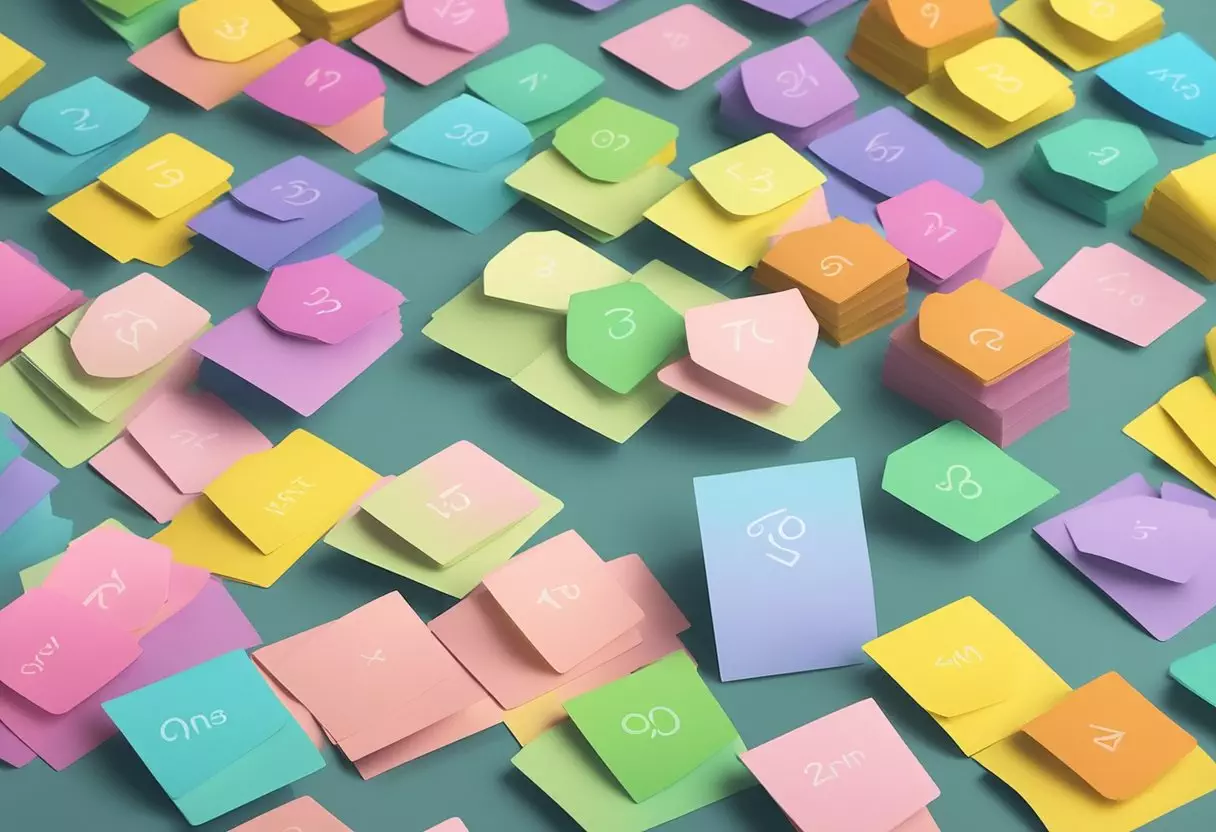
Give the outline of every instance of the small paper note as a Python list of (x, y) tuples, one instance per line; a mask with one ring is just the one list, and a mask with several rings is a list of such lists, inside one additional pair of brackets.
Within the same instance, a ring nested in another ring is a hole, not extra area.
[(746, 50), (752, 42), (693, 4), (686, 4), (666, 11), (600, 44), (606, 51), (672, 89), (683, 90), (715, 71)]
[(682, 317), (644, 285), (631, 281), (575, 294), (570, 297), (566, 337), (566, 349), (569, 360), (597, 381), (619, 394), (628, 394), (652, 374), (678, 347), (683, 335)]

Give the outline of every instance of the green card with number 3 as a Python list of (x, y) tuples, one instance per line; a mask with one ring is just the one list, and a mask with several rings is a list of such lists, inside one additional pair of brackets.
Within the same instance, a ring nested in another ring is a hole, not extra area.
[(636, 282), (626, 282), (570, 295), (567, 322), (567, 354), (571, 362), (602, 384), (619, 394), (626, 395), (658, 369), (680, 345), (684, 337), (684, 318), (645, 286)]

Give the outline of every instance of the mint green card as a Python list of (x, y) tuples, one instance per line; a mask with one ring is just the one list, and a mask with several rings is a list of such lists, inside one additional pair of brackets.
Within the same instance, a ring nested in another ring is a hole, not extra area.
[(624, 395), (629, 393), (670, 358), (684, 340), (684, 317), (664, 303), (654, 292), (641, 283), (631, 281), (570, 295), (566, 327), (566, 345), (568, 358), (587, 374), (615, 392)]
[(1145, 134), (1137, 127), (1126, 122), (1101, 119), (1084, 119), (1039, 139), (1037, 146), (1052, 169), (1068, 177), (1076, 179), (1112, 193), (1123, 191), (1156, 167), (1158, 159)]
[(1193, 693), (1213, 706), (1216, 706), (1216, 643), (1196, 652), (1180, 658), (1171, 663), (1169, 667), (1169, 675)]
[(526, 124), (534, 137), (542, 135), (561, 123), (552, 121), (551, 116), (568, 111), (601, 85), (604, 80), (602, 75), (552, 44), (540, 43), (469, 73), (465, 78), (467, 88), (473, 93), (519, 121)]

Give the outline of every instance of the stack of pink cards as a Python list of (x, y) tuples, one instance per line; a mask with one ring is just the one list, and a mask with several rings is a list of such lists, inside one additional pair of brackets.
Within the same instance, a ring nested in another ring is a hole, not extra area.
[(392, 592), (340, 618), (255, 651), (253, 658), (316, 718), (329, 738), (367, 779), (500, 722), (501, 711), (463, 667), (457, 662), (398, 593)]
[(219, 368), (240, 378), (304, 416), (310, 416), (370, 366), (402, 337), (400, 306), (406, 300), (398, 290), (333, 254), (319, 259), (275, 268), (256, 307), (245, 308), (215, 327), (195, 343), (194, 351), (210, 363), (205, 373)]
[(506, 0), (404, 0), (403, 8), (353, 38), (353, 43), (408, 78), (423, 86), (429, 85), (462, 67), (499, 45), (510, 33)]
[(7, 362), (24, 347), (86, 301), (83, 292), (71, 290), (40, 266), (36, 256), (11, 241), (0, 242), (0, 364)]

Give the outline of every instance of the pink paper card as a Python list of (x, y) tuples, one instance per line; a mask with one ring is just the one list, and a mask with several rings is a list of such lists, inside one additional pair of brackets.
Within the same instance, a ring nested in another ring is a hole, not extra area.
[(999, 240), (982, 274), (979, 279), (1003, 291), (1013, 285), (1041, 271), (1043, 266), (1035, 254), (1003, 212), (996, 200), (988, 200), (981, 205), (1002, 221), (1003, 227)]
[(271, 690), (301, 727), (318, 750), (322, 750), (329, 745), (327, 737), (319, 724), (308, 710), (296, 699), (271, 675), (263, 668), (255, 662), (255, 668), (264, 679)]
[(388, 135), (384, 122), (386, 103), (384, 97), (379, 97), (360, 108), (345, 119), (331, 126), (314, 126), (316, 130), (351, 153), (361, 153)]
[(127, 432), (183, 495), (196, 495), (235, 462), (247, 455), (271, 449), (272, 443), (247, 420), (218, 397), (210, 393), (168, 392), (158, 397), (128, 425)]
[(440, 824), (431, 828), (426, 832), (468, 832), (467, 826), (458, 818), (453, 818), (443, 822)]
[(37, 755), (27, 746), (11, 731), (0, 722), (0, 760), (15, 768), (21, 768), (36, 759)]
[(245, 93), (269, 108), (289, 117), (313, 126), (328, 127), (337, 124), (386, 93), (386, 85), (375, 66), (325, 40), (317, 40), (300, 49), (247, 86)]
[(478, 55), (433, 40), (413, 29), (408, 23), (404, 12), (399, 10), (373, 26), (356, 35), (352, 40), (359, 47), (401, 74), (423, 86), (429, 85), (473, 61)]
[(567, 531), (519, 554), (484, 578), (483, 585), (502, 609), (549, 665), (559, 673), (567, 672), (637, 626), (643, 620), (644, 612), (612, 577), (602, 559), (575, 531)]
[[(659, 370), (657, 377), (662, 384), (676, 391), (722, 411), (746, 420), (756, 420), (767, 416), (784, 407), (703, 369), (690, 358), (684, 357)], [(807, 423), (805, 427), (806, 436), (794, 435), (790, 437), (800, 441), (806, 439), (819, 426)]]
[(340, 343), (383, 314), (405, 302), (405, 298), (396, 288), (356, 267), (338, 255), (328, 255), (317, 259), (280, 267), (273, 270), (256, 308), (270, 324), (283, 333), (330, 344)]
[(489, 695), (484, 695), (476, 703), (402, 740), (358, 760), (354, 764), (361, 777), (366, 780), (492, 727), (502, 722), (502, 710)]
[(130, 378), (148, 370), (193, 339), (210, 318), (210, 313), (149, 273), (143, 273), (98, 296), (85, 312), (70, 339), (72, 351), (83, 370), (90, 375), (101, 378)]
[[(995, 248), (1003, 230), (1002, 222), (967, 196), (935, 180), (931, 180), (880, 203), (876, 208), (889, 242), (907, 256), (910, 261), (935, 282), (942, 282), (958, 274)], [(974, 277), (983, 273), (981, 267)]]
[(806, 372), (819, 332), (819, 324), (797, 289), (731, 300), (690, 309), (684, 315), (690, 357), (700, 367), (769, 400), (788, 405), (795, 401), (806, 379)]
[(69, 292), (68, 288), (34, 262), (29, 261), (7, 243), (0, 243), (0, 335), (0, 339), (8, 338), (35, 321), (49, 313)]
[(1149, 345), (1200, 307), (1204, 301), (1203, 296), (1114, 243), (1107, 243), (1097, 247), (1083, 247), (1035, 294), (1036, 299), (1073, 317), (1141, 347)]
[(662, 13), (603, 42), (601, 48), (672, 89), (683, 90), (725, 65), (749, 47), (751, 41), (693, 4), (685, 4)]
[(433, 40), (473, 54), (481, 54), (501, 42), (509, 34), (509, 23), (505, 0), (404, 0), (403, 11), (407, 22), (415, 31)]
[(180, 511), (197, 498), (198, 494), (184, 494), (170, 481), (161, 469), (133, 438), (125, 433), (89, 460), (90, 467), (139, 506), (158, 522), (163, 523), (169, 522)]
[(93, 694), (134, 662), (142, 652), (134, 636), (117, 625), (101, 621), (77, 602), (47, 589), (34, 588), (0, 610), (0, 682), (46, 712), (57, 715), (67, 713)]
[(770, 247), (774, 245), (784, 237), (795, 232), (830, 222), (831, 218), (824, 189), (821, 187), (814, 190), (798, 210), (768, 241)]
[(893, 830), (922, 810), (941, 792), (873, 699), (866, 699), (820, 718), (740, 755), (742, 761), (798, 827), (819, 832), (855, 832), (859, 830)]
[(341, 822), (310, 796), (303, 796), (270, 811), (232, 829), (231, 832), (298, 832), (353, 832), (350, 828)]

